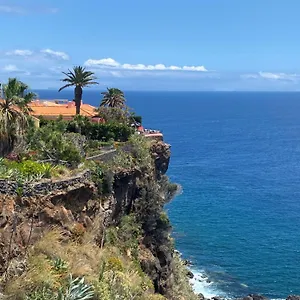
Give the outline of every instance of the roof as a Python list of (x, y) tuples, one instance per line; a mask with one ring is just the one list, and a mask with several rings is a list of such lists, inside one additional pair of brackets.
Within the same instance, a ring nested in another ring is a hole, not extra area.
[[(65, 103), (59, 103), (55, 101), (43, 100), (37, 100), (32, 102), (28, 105), (31, 107), (32, 111), (30, 114), (34, 116), (57, 117), (61, 115), (63, 117), (72, 117), (76, 115), (76, 109), (75, 104), (73, 101), (69, 101)], [(88, 104), (82, 104), (81, 107), (80, 113), (82, 116), (91, 117), (95, 116), (95, 107)]]

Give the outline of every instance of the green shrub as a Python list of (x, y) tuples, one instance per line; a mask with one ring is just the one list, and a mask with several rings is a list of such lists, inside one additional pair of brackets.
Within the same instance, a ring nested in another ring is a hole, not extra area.
[(74, 166), (79, 164), (82, 158), (85, 140), (86, 139), (79, 134), (66, 134), (59, 130), (51, 123), (36, 130), (31, 136), (29, 142), (30, 149), (36, 151), (39, 159), (52, 159), (58, 162), (60, 161), (64, 161)]

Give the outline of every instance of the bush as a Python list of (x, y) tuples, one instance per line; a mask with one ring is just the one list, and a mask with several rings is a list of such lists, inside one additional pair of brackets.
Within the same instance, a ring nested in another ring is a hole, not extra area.
[(80, 163), (82, 158), (85, 140), (86, 139), (79, 134), (66, 134), (62, 131), (54, 127), (51, 123), (38, 129), (28, 138), (28, 142), (31, 150), (35, 150), (39, 159), (51, 159), (57, 162), (64, 161), (74, 166)]
[(106, 124), (89, 124), (87, 128), (83, 128), (81, 133), (85, 135), (89, 138), (93, 140), (97, 140), (107, 142), (111, 140), (123, 142), (128, 140), (131, 135), (133, 134), (134, 130), (128, 126), (124, 124), (114, 123), (110, 123)]
[(128, 110), (120, 109), (122, 108), (106, 107), (99, 107), (98, 112), (99, 117), (103, 118), (106, 122), (107, 123), (119, 123), (128, 124), (129, 122), (129, 114)]

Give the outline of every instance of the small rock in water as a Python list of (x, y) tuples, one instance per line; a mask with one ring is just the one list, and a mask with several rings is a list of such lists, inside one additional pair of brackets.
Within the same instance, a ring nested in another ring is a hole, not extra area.
[(187, 276), (188, 278), (193, 279), (194, 277), (194, 276), (193, 272), (192, 272), (188, 270), (187, 272)]
[(214, 300), (222, 300), (222, 298), (217, 296), (215, 296), (210, 299)]
[(198, 299), (201, 300), (205, 300), (205, 298), (203, 294), (201, 293), (198, 294)]

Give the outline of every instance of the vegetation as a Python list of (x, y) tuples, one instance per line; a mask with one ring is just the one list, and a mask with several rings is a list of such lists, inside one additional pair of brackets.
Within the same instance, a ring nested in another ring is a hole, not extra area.
[(23, 83), (15, 78), (9, 78), (8, 83), (3, 86), (4, 99), (0, 103), (0, 155), (4, 155), (10, 152), (15, 147), (17, 142), (21, 142), (28, 124), (28, 114), (30, 110), (28, 104), (35, 98), (35, 93), (27, 92), (28, 86)]
[(0, 178), (3, 179), (15, 180), (19, 182), (22, 181), (32, 181), (44, 178), (59, 177), (64, 171), (62, 166), (55, 166), (49, 163), (42, 163), (30, 160), (17, 161), (13, 161), (6, 159), (0, 158)]
[(125, 102), (126, 102), (124, 94), (120, 89), (114, 88), (107, 88), (107, 91), (103, 92), (102, 91), (103, 97), (100, 106), (104, 107), (117, 108), (123, 109), (125, 106)]
[(75, 86), (74, 93), (74, 100), (76, 108), (76, 114), (80, 114), (81, 101), (82, 101), (83, 88), (92, 85), (98, 84), (95, 80), (96, 78), (93, 72), (89, 71), (87, 71), (84, 67), (80, 66), (75, 66), (72, 70), (68, 70), (68, 72), (62, 72), (66, 77), (60, 81), (67, 83), (58, 90), (60, 91), (71, 86)]

